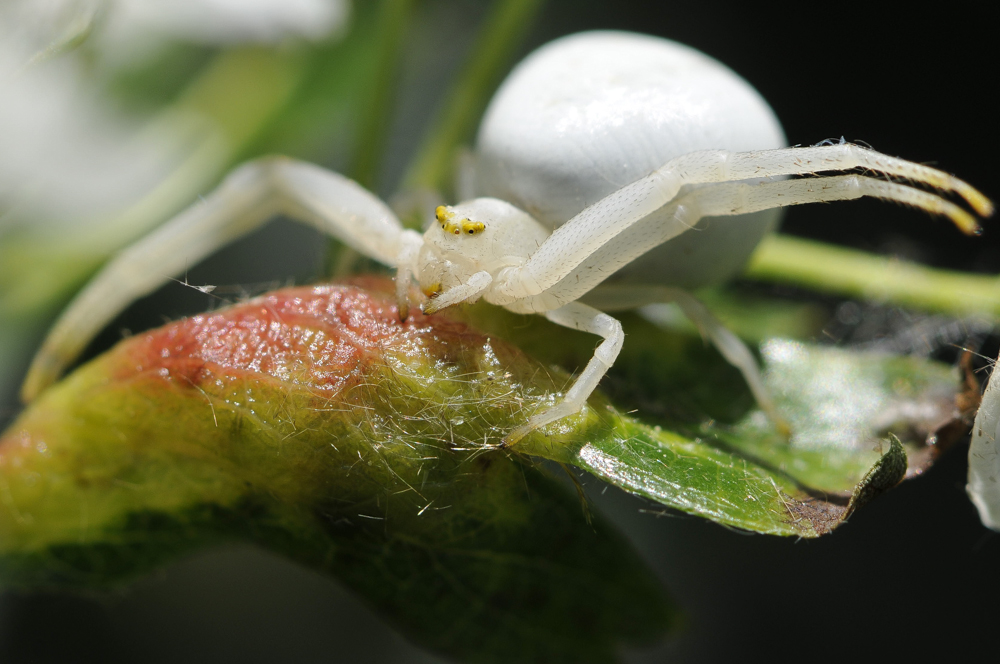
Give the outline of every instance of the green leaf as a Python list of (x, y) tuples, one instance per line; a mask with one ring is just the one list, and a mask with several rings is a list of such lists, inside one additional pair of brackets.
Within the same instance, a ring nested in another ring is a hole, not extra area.
[[(348, 285), (283, 290), (231, 308), (181, 321), (125, 341), (42, 395), (0, 439), (0, 577), (27, 586), (102, 587), (129, 579), (187, 551), (224, 541), (252, 541), (336, 576), (366, 598), (416, 641), (461, 658), (496, 661), (571, 654), (580, 661), (606, 661), (620, 641), (648, 639), (663, 631), (672, 614), (655, 580), (631, 549), (598, 517), (589, 526), (586, 511), (536, 460), (543, 459), (576, 466), (634, 494), (730, 526), (773, 535), (813, 537), (829, 532), (868, 501), (933, 461), (933, 434), (950, 424), (958, 385), (953, 369), (927, 360), (862, 353), (771, 338), (762, 346), (769, 386), (794, 431), (787, 439), (754, 407), (738, 373), (695, 336), (658, 327), (635, 315), (624, 317), (628, 341), (613, 370), (584, 410), (527, 437), (509, 451), (499, 445), (505, 434), (554, 401), (572, 378), (562, 368), (586, 363), (596, 343), (593, 337), (487, 305), (399, 322), (389, 279), (371, 277)], [(508, 341), (530, 350), (532, 360)]]
[(481, 661), (612, 661), (619, 643), (651, 640), (669, 627), (674, 614), (654, 576), (621, 537), (599, 517), (590, 520), (573, 492), (525, 457), (484, 446), (521, 419), (520, 403), (540, 403), (554, 384), (517, 350), (445, 317), (415, 316), (402, 326), (391, 303), (391, 281), (369, 282), (378, 293), (342, 285), (284, 290), (223, 311), (192, 318), (128, 339), (45, 393), (0, 439), (0, 578), (8, 584), (32, 587), (102, 588), (121, 583), (192, 550), (232, 540), (256, 543), (341, 579), (418, 643), (462, 659)]
[[(906, 476), (919, 476), (935, 459), (937, 434), (954, 424), (959, 381), (954, 368), (921, 358), (813, 346), (792, 340), (770, 339), (762, 346), (766, 383), (793, 431), (788, 439), (755, 407), (739, 373), (698, 338), (682, 331), (661, 328), (633, 313), (622, 318), (627, 333), (623, 351), (602, 384), (612, 403), (592, 398), (590, 416), (554, 425), (548, 431), (560, 430), (559, 443), (538, 435), (519, 443), (520, 451), (580, 467), (622, 488), (668, 506), (735, 527), (769, 534), (814, 537), (831, 531), (863, 503), (901, 480), (899, 458), (911, 457)], [(594, 350), (594, 337), (560, 328), (539, 317), (519, 317), (498, 308), (480, 306), (466, 315), (479, 326), (511, 341), (545, 363), (581, 368)], [(623, 416), (612, 404), (635, 415)]]

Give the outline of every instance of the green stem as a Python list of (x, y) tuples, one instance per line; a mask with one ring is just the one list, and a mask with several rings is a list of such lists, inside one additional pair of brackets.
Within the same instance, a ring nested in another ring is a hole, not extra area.
[(405, 33), (409, 26), (414, 4), (413, 0), (385, 0), (382, 5), (375, 33), (379, 42), (368, 104), (360, 105), (363, 110), (355, 156), (350, 175), (363, 186), (373, 191), (388, 133), (387, 128), (392, 108), (392, 99), (395, 92)]
[[(382, 162), (398, 75), (401, 62), (401, 52), (405, 34), (409, 26), (413, 11), (413, 0), (385, 0), (381, 6), (373, 26), (373, 37), (377, 42), (371, 63), (370, 84), (366, 86), (357, 106), (359, 113), (358, 136), (351, 165), (348, 170), (349, 176), (371, 191), (376, 191), (375, 183)], [(330, 277), (335, 277), (352, 271), (362, 256), (357, 251), (332, 238), (328, 243), (323, 273)]]
[(748, 278), (797, 285), (823, 292), (885, 302), (954, 315), (983, 314), (1000, 315), (1000, 281), (997, 277), (940, 270), (888, 257), (778, 234), (764, 240), (753, 256), (745, 274)]
[(444, 98), (443, 103), (416, 156), (412, 161), (403, 182), (403, 190), (422, 189), (442, 190), (451, 184), (455, 151), (458, 145), (470, 139), (491, 95), (507, 70), (510, 62), (544, 0), (497, 0), (483, 23), (476, 38), (470, 59)]

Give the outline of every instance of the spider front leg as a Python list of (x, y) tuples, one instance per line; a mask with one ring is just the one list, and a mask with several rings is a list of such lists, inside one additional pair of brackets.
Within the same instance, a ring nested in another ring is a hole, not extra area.
[[(963, 181), (942, 171), (882, 154), (856, 145), (845, 144), (736, 153), (723, 150), (700, 151), (677, 157), (645, 177), (627, 185), (596, 202), (556, 229), (526, 264), (507, 272), (495, 287), (497, 303), (505, 304), (532, 297), (554, 288), (590, 257), (603, 252), (619, 238), (668, 205), (679, 205), (683, 186), (702, 185), (694, 191), (718, 191), (726, 187), (737, 187), (741, 195), (728, 197), (738, 209), (702, 212), (701, 216), (736, 214), (810, 202), (841, 200), (870, 196), (895, 201), (947, 216), (959, 229), (968, 234), (977, 234), (981, 228), (973, 215), (936, 194), (880, 179), (858, 175), (829, 175), (790, 181), (764, 182), (770, 189), (740, 181), (848, 170), (860, 168), (930, 186), (942, 192), (954, 192), (963, 197), (976, 214), (985, 217), (993, 214), (993, 204), (981, 193)], [(691, 228), (697, 220), (677, 218), (672, 227), (668, 224), (631, 240), (627, 254), (636, 256)], [(587, 287), (592, 287), (609, 273), (600, 276), (593, 272)], [(738, 197), (744, 194), (750, 198), (745, 201)]]
[(702, 217), (736, 215), (780, 207), (820, 202), (829, 202), (870, 197), (920, 208), (932, 214), (945, 216), (960, 227), (979, 227), (974, 218), (962, 208), (934, 194), (908, 186), (862, 175), (833, 175), (801, 179), (752, 183), (730, 182), (704, 186), (679, 197), (672, 206), (675, 220), (687, 227), (695, 226)]
[[(965, 200), (976, 213), (984, 217), (992, 215), (994, 207), (991, 201), (979, 191), (960, 179), (937, 169), (883, 154), (869, 148), (849, 143), (827, 145), (734, 153), (726, 151), (710, 151), (690, 153), (674, 159), (656, 172), (675, 172), (684, 184), (717, 183), (782, 176), (807, 175), (825, 172), (846, 171), (858, 168), (863, 170), (926, 185), (936, 190), (957, 194)], [(963, 212), (964, 216), (950, 216), (952, 220), (964, 233), (975, 234), (979, 225), (971, 215)]]
[(405, 230), (387, 205), (352, 180), (314, 165), (276, 156), (249, 162), (232, 172), (215, 191), (112, 259), (76, 297), (55, 324), (32, 363), (21, 392), (22, 400), (30, 401), (57, 379), (100, 329), (135, 299), (147, 294), (228, 243), (251, 232), (279, 213), (309, 223), (363, 254), (399, 270), (397, 288), (401, 314), (405, 315), (406, 295), (413, 263), (423, 239), (414, 231)]
[(502, 447), (509, 447), (533, 431), (545, 425), (573, 414), (581, 410), (601, 379), (617, 358), (624, 340), (624, 333), (618, 320), (585, 304), (574, 302), (544, 313), (547, 319), (560, 325), (601, 336), (605, 339), (596, 349), (594, 355), (559, 403), (531, 417), (527, 422), (510, 433), (503, 440)]
[[(705, 152), (682, 156), (651, 175), (606, 196), (557, 229), (524, 264), (500, 271), (487, 299), (520, 313), (560, 311), (559, 306), (577, 300), (636, 257), (694, 227), (702, 217), (736, 215), (791, 205), (852, 199), (867, 196), (899, 202), (949, 217), (959, 227), (970, 232), (979, 226), (971, 214), (937, 195), (905, 185), (860, 175), (833, 175), (793, 180), (745, 182), (715, 182), (691, 189), (660, 203), (671, 190), (665, 186), (670, 168), (691, 168), (686, 180), (733, 176), (740, 180), (857, 166), (857, 154), (863, 155), (863, 164), (958, 192), (982, 215), (993, 211), (988, 200), (965, 183), (938, 171), (852, 146), (829, 146), (750, 153)], [(780, 429), (786, 429), (763, 385), (755, 362), (743, 344), (692, 301), (672, 296), (674, 300), (686, 304), (686, 312), (698, 323), (728, 359), (742, 371), (762, 408), (769, 413)], [(538, 426), (534, 421), (511, 434), (518, 437)], [(559, 406), (539, 416), (552, 422)], [(765, 164), (751, 169), (752, 156)], [(802, 163), (796, 163), (795, 156), (800, 154)], [(718, 167), (720, 158), (728, 167)], [(576, 412), (567, 406), (561, 412)]]
[[(608, 254), (624, 254), (624, 249), (615, 246), (633, 239), (633, 254), (645, 243), (651, 247), (676, 235), (679, 228), (693, 228), (703, 217), (737, 215), (783, 206), (854, 199), (866, 196), (895, 201), (948, 217), (957, 223), (975, 223), (967, 212), (938, 196), (907, 186), (860, 175), (835, 175), (824, 177), (751, 183), (731, 182), (706, 185), (682, 195), (661, 214), (644, 221), (620, 235), (608, 246), (611, 250), (598, 252), (581, 266), (587, 267), (590, 262), (597, 263)], [(587, 302), (604, 310), (623, 310), (660, 302), (675, 302), (730, 363), (740, 370), (760, 407), (783, 433), (789, 433), (788, 426), (778, 412), (772, 398), (765, 387), (756, 361), (743, 342), (721, 324), (699, 301), (680, 289), (653, 285), (620, 286), (616, 285), (601, 285), (582, 296)], [(551, 292), (566, 296), (558, 284)], [(576, 286), (571, 279), (566, 279), (570, 287)]]

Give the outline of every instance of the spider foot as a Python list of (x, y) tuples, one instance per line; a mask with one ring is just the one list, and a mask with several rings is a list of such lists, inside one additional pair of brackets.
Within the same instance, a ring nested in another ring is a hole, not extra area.
[(758, 406), (774, 426), (777, 432), (786, 444), (791, 442), (792, 428), (787, 419), (780, 414), (770, 392), (763, 384), (763, 379), (757, 374), (748, 378), (748, 382)]
[(583, 408), (584, 404), (571, 399), (567, 399), (533, 416), (524, 424), (507, 434), (500, 445), (500, 449), (507, 449), (516, 444), (525, 437), (536, 430), (550, 423), (555, 422), (578, 412)]
[(791, 442), (792, 429), (788, 421), (775, 413), (768, 413), (769, 417), (772, 421), (778, 433), (786, 444)]
[(508, 449), (512, 447), (537, 428), (532, 426), (530, 422), (517, 428), (512, 431), (505, 436), (499, 445), (499, 449)]

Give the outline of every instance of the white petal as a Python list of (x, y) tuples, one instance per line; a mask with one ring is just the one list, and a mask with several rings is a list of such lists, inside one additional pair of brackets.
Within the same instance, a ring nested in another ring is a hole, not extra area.
[(1000, 448), (1000, 376), (1000, 372), (994, 371), (988, 384), (979, 410), (975, 420), (969, 454), (969, 473), (967, 491), (970, 498), (978, 510), (984, 525), (995, 530), (1000, 530)]
[(156, 33), (177, 39), (207, 43), (253, 42), (270, 43), (293, 37), (317, 40), (325, 37), (345, 23), (349, 13), (348, 0), (120, 0), (111, 21), (113, 30), (128, 35)]
[(59, 228), (112, 216), (161, 181), (192, 146), (172, 128), (159, 133), (143, 129), (143, 124), (116, 111), (98, 92), (82, 70), (81, 61), (70, 56), (25, 66), (24, 50), (10, 48), (0, 32), (0, 151), (0, 202), (5, 212), (0, 218), (0, 230), (23, 224)]

